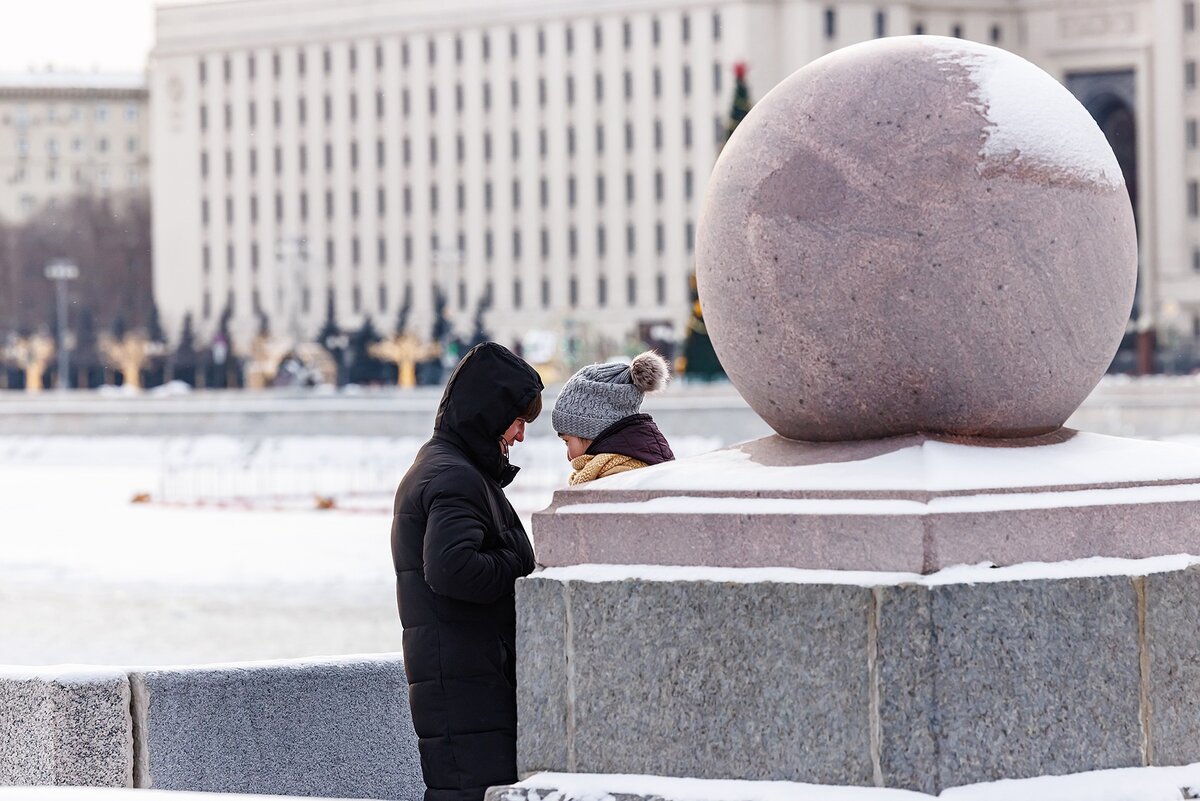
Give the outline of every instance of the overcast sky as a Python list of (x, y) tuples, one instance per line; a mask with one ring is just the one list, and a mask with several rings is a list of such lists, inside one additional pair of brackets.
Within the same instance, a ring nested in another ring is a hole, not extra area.
[(142, 70), (153, 39), (153, 7), (183, 0), (0, 0), (3, 22), (0, 26), (0, 72), (20, 72), (35, 68), (40, 70), (50, 63), (58, 70), (93, 70), (126, 72)]

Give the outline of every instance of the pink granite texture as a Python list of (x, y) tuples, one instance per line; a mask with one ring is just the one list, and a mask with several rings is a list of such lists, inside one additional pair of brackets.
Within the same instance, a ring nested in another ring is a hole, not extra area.
[(796, 72), (759, 101), (722, 152), (708, 189), (698, 229), (697, 269), (705, 318), (718, 355), (735, 385), (758, 414), (785, 438), (815, 441), (869, 439), (922, 431), (1023, 438), (1060, 427), (1101, 378), (1123, 334), (1133, 298), (1137, 261), (1134, 221), (1127, 193), (1103, 135), (1075, 100), (1046, 74), (1006, 51), (940, 37), (895, 37), (843, 49)]

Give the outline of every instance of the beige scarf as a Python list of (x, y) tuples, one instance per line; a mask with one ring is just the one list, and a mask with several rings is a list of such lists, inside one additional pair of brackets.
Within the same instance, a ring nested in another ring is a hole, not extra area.
[(569, 479), (570, 485), (576, 485), (592, 481), (596, 479), (648, 466), (645, 462), (623, 455), (606, 453), (597, 455), (584, 454), (571, 461), (573, 472)]

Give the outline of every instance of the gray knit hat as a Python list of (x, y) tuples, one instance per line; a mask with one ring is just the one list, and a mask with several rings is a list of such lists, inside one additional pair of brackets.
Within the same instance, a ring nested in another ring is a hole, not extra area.
[(638, 413), (645, 393), (662, 389), (666, 384), (668, 377), (667, 363), (660, 355), (652, 351), (647, 351), (634, 358), (629, 365), (618, 362), (590, 365), (579, 370), (563, 386), (553, 407), (552, 422), (556, 432), (586, 439), (593, 439), (611, 425), (631, 415)]

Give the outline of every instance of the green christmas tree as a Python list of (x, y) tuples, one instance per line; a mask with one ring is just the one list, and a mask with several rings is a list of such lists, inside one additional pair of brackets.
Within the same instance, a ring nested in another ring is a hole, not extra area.
[[(725, 374), (711, 343), (703, 317), (695, 272), (689, 277), (692, 307), (683, 350), (683, 358), (679, 371), (694, 380), (711, 381), (724, 378)], [(734, 65), (735, 82), (733, 102), (726, 128), (726, 134), (724, 142), (728, 142), (734, 131), (752, 107), (748, 85), (745, 81), (747, 69), (745, 64), (740, 62)]]

